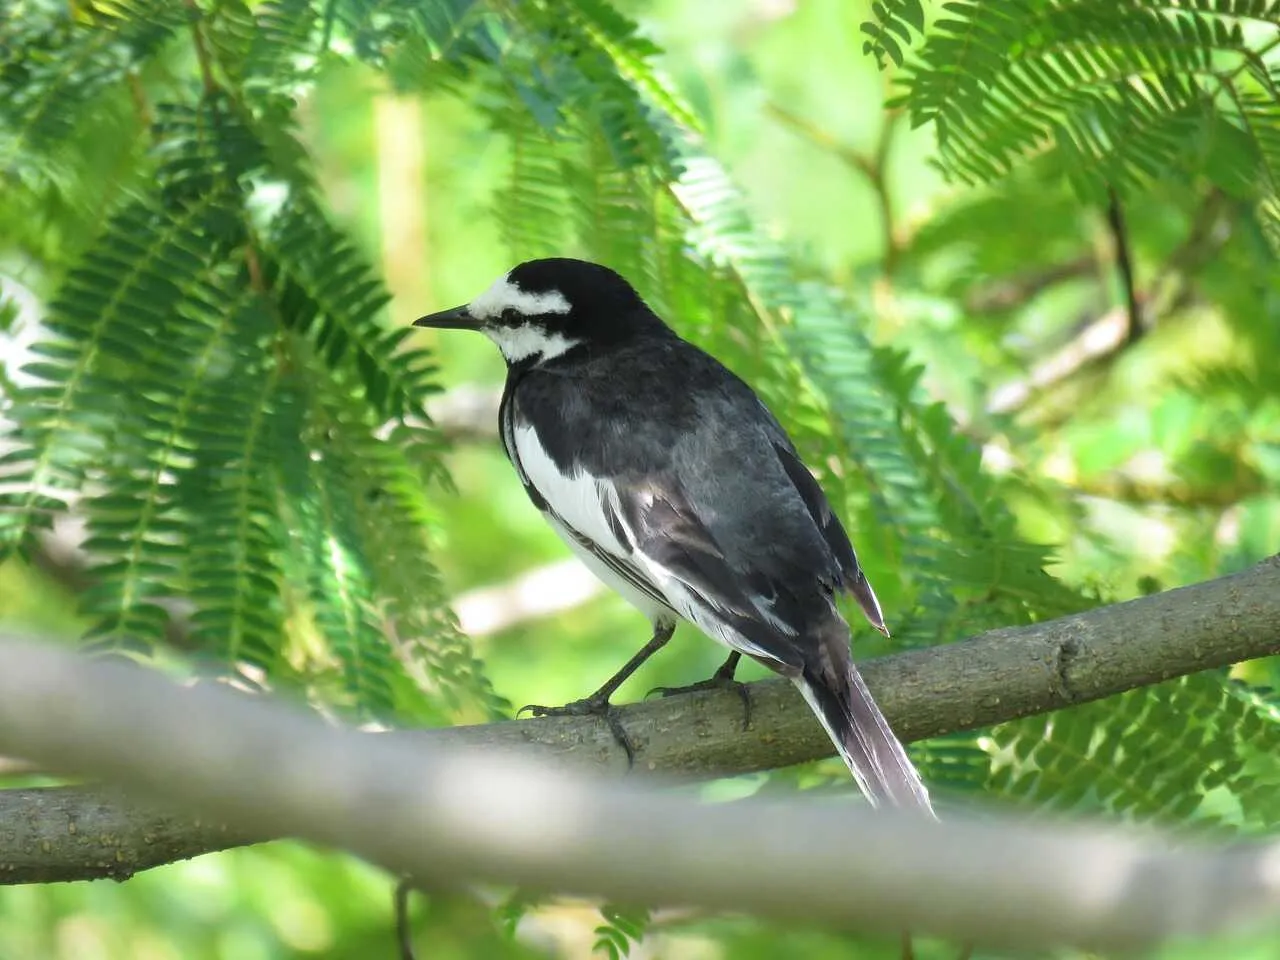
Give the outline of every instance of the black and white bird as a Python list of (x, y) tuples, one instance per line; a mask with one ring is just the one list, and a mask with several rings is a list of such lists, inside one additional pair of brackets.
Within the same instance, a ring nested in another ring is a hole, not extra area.
[(682, 339), (653, 312), (625, 279), (598, 263), (559, 258), (529, 261), (514, 268), (468, 304), (420, 318), (416, 326), (479, 330), (502, 351), (509, 368), (499, 414), (502, 444), (529, 496), (557, 533), (594, 573), (652, 620), (654, 633), (649, 643), (594, 695), (561, 709), (535, 708), (540, 713), (608, 712), (611, 693), (645, 660), (668, 641), (680, 617), (733, 651), (712, 682), (729, 682), (743, 653), (791, 680), (804, 696), (870, 802), (931, 809), (925, 786), (872, 698), (850, 655), (850, 630), (834, 603), (837, 593), (851, 593), (874, 628), (887, 634), (880, 606), (844, 529), (781, 425), (746, 383), (705, 352)]

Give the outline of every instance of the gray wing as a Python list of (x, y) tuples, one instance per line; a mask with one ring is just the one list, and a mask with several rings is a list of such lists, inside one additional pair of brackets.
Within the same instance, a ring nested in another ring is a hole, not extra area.
[(636, 557), (633, 565), (661, 590), (667, 604), (712, 636), (716, 636), (735, 649), (779, 665), (799, 668), (804, 662), (796, 628), (774, 612), (780, 593), (768, 578), (732, 562), (673, 477), (668, 475), (615, 486), (618, 517)]
[(832, 509), (823, 490), (802, 462), (790, 442), (783, 434), (782, 443), (775, 439), (773, 445), (783, 467), (838, 563), (842, 574), (840, 586), (854, 597), (872, 626), (887, 636), (888, 632), (878, 600), (860, 565), (850, 538)]

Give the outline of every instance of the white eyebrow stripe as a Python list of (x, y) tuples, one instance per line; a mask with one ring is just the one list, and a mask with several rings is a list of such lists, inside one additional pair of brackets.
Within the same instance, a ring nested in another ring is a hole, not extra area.
[(485, 291), (468, 304), (468, 311), (477, 319), (485, 320), (499, 317), (506, 309), (513, 309), (522, 316), (535, 316), (549, 314), (562, 314), (570, 312), (571, 307), (566, 298), (557, 289), (535, 294), (523, 291), (509, 280), (506, 275), (496, 281)]

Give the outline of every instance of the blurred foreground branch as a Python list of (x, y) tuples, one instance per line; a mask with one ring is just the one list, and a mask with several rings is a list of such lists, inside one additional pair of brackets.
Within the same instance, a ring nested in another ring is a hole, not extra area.
[[(432, 733), (377, 735), (329, 726), (317, 716), (215, 685), (184, 689), (133, 664), (93, 662), (51, 647), (8, 639), (0, 644), (0, 748), (65, 771), (97, 776), (208, 821), (232, 824), (237, 837), (295, 836), (349, 850), (400, 874), (447, 885), (483, 880), (631, 902), (725, 909), (890, 933), (907, 928), (969, 941), (1030, 947), (1065, 942), (1097, 948), (1130, 948), (1174, 936), (1207, 934), (1245, 922), (1280, 917), (1280, 848), (1259, 845), (1210, 848), (1143, 833), (1000, 818), (978, 822), (955, 816), (938, 825), (906, 812), (882, 813), (802, 799), (709, 804), (633, 780), (608, 783), (547, 763), (557, 722), (531, 721)], [(1243, 574), (1030, 627), (995, 631), (966, 643), (889, 658), (867, 673), (907, 736), (1010, 717), (1099, 696), (1129, 686), (1280, 649), (1280, 557)], [(685, 755), (708, 752), (690, 709), (669, 702), (629, 708), (626, 721), (642, 740), (641, 763), (647, 766), (674, 710)], [(5, 828), (37, 820), (50, 791), (5, 796)], [(737, 716), (731, 696), (688, 697), (711, 719), (713, 700)], [(541, 754), (495, 748), (543, 738)], [(779, 704), (772, 704), (756, 725), (777, 724)], [(126, 826), (83, 818), (77, 822), (103, 830)], [(13, 878), (14, 850), (4, 850), (0, 862)], [(785, 712), (796, 717), (803, 708), (791, 697)], [(927, 704), (922, 721), (907, 709)], [(479, 741), (496, 749), (467, 749)]]
[[(186, 811), (179, 816), (136, 804), (109, 790), (79, 787), (0, 792), (0, 882), (16, 883), (126, 876), (152, 865), (261, 838), (301, 835), (356, 851), (394, 868), (420, 868), (444, 850), (438, 869), (561, 889), (662, 899), (648, 881), (609, 872), (601, 863), (575, 874), (567, 859), (596, 842), (592, 830), (607, 832), (613, 841), (646, 845), (649, 827), (631, 826), (621, 812), (604, 814), (595, 792), (572, 793), (561, 808), (538, 806), (516, 775), (497, 791), (489, 748), (531, 752), (540, 777), (584, 769), (623, 774), (627, 761), (604, 723), (595, 718), (548, 718), (444, 729), (374, 733), (322, 730), (321, 722), (228, 690), (179, 689), (137, 667), (97, 664), (16, 642), (0, 643), (0, 750), (61, 770), (104, 778)], [(1035, 625), (991, 631), (961, 643), (866, 662), (866, 679), (902, 738), (914, 740), (1069, 706), (1168, 678), (1280, 652), (1280, 556), (1240, 574)], [(638, 751), (634, 773), (704, 778), (779, 767), (829, 755), (831, 745), (789, 683), (770, 679), (750, 685), (753, 708), (751, 729), (741, 730), (741, 704), (734, 693), (711, 691), (626, 706), (619, 714)], [(919, 879), (895, 851), (879, 868), (906, 871), (870, 901), (857, 878), (866, 839), (850, 835), (848, 848), (837, 846), (842, 874), (805, 908), (800, 897), (763, 903), (772, 880), (739, 901), (715, 884), (700, 895), (701, 868), (668, 892), (672, 900), (834, 920), (838, 909), (860, 922), (862, 908)], [(744, 852), (780, 844), (770, 856), (782, 859), (791, 840), (830, 846), (815, 825), (791, 830), (753, 825)], [(889, 915), (893, 922), (959, 933), (968, 906), (944, 917), (926, 912), (908, 917), (902, 900)], [(570, 834), (579, 819), (585, 832), (543, 848), (530, 837)], [(434, 758), (467, 752), (474, 760), (455, 759), (433, 773)], [(676, 850), (703, 849), (681, 837), (667, 838)], [(983, 886), (986, 909), (1002, 901)], [(682, 852), (669, 871), (685, 877)], [(508, 819), (529, 816), (529, 834)], [(638, 861), (652, 867), (659, 844)], [(837, 835), (866, 823), (855, 816)], [(626, 864), (629, 854), (619, 848), (615, 863)], [(855, 813), (841, 805), (837, 820)], [(805, 818), (823, 810), (810, 803)]]

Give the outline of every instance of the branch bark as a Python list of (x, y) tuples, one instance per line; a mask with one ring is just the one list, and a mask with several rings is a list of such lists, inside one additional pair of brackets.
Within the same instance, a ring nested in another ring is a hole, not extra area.
[[(887, 932), (908, 928), (973, 942), (1027, 947), (1066, 942), (1101, 949), (1133, 948), (1173, 936), (1199, 935), (1280, 915), (1279, 849), (1270, 846), (1200, 847), (1173, 838), (1076, 825), (952, 817), (940, 825), (903, 810), (877, 814), (855, 806), (754, 800), (712, 805), (635, 780), (605, 782), (546, 763), (551, 756), (607, 767), (612, 758), (582, 721), (541, 720), (431, 733), (376, 735), (328, 725), (317, 716), (211, 683), (187, 690), (133, 664), (92, 662), (52, 647), (0, 640), (0, 748), (65, 771), (101, 777), (210, 822), (234, 824), (237, 838), (291, 835), (344, 848), (418, 881), (447, 884), (487, 881), (636, 902), (701, 906)], [(1030, 627), (995, 631), (964, 643), (870, 663), (868, 677), (905, 736), (912, 737), (1086, 700), (1135, 685), (1280, 649), (1280, 562), (1280, 556), (1239, 575)], [(800, 759), (822, 752), (806, 734), (782, 750), (736, 749), (799, 724), (800, 705), (774, 682), (754, 685), (763, 710), (752, 734), (729, 733), (731, 764), (708, 748), (705, 726), (739, 716), (735, 698), (707, 694), (627, 709), (628, 726), (641, 742), (642, 770), (666, 753), (667, 769), (703, 772)], [(524, 751), (472, 749), (482, 743), (526, 744)], [(50, 798), (47, 791), (25, 792), (30, 812)], [(664, 728), (681, 717), (678, 737)]]
[[(1280, 652), (1280, 555), (1242, 573), (1040, 624), (992, 631), (960, 643), (877, 659), (862, 665), (868, 682), (898, 734), (909, 741), (1046, 712), (1181, 675)], [(97, 787), (67, 787), (33, 791), (0, 791), (0, 884), (127, 876), (161, 863), (292, 832), (290, 828), (225, 831), (209, 823), (200, 798), (157, 791), (170, 799), (188, 799), (201, 818), (137, 805), (117, 793)], [(622, 707), (620, 717), (638, 751), (633, 775), (700, 779), (781, 767), (830, 755), (831, 745), (793, 688), (783, 680), (751, 683), (752, 724), (743, 732), (740, 700), (732, 693), (709, 691)], [(86, 697), (103, 716), (87, 725), (89, 736), (80, 753), (50, 752), (48, 738), (86, 729), (81, 705), (69, 690), (42, 691), (41, 682), (9, 659), (0, 675), (0, 750), (39, 761), (56, 759), (69, 769), (111, 777), (121, 774), (123, 763), (153, 764), (161, 771), (172, 748), (148, 758), (146, 743), (132, 741), (95, 692)], [(620, 776), (628, 771), (626, 758), (605, 724), (594, 718), (553, 717), (474, 726), (357, 735), (415, 758), (418, 750), (496, 748), (532, 750), (541, 769), (588, 770)], [(202, 730), (181, 698), (202, 696), (198, 691), (174, 691), (172, 713), (154, 721), (156, 729), (179, 744), (221, 736), (221, 721)], [(127, 750), (126, 759), (98, 760), (99, 748), (107, 758)]]
[(255, 839), (216, 822), (195, 818), (188, 812), (179, 813), (114, 788), (46, 787), (0, 790), (0, 884), (37, 883), (108, 878), (122, 880), (145, 869), (244, 844)]

